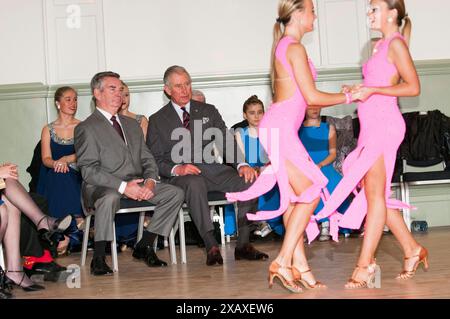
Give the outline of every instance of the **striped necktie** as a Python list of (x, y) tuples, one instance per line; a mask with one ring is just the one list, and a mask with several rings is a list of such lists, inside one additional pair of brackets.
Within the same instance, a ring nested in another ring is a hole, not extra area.
[(188, 129), (189, 131), (190, 121), (190, 115), (187, 111), (185, 107), (181, 107), (181, 108), (183, 112), (183, 124), (184, 128)]

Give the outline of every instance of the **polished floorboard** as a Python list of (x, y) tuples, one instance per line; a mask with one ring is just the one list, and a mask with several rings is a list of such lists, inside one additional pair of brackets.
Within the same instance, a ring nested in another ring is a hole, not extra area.
[[(381, 289), (344, 290), (343, 286), (354, 268), (362, 240), (358, 238), (341, 238), (339, 243), (331, 242), (315, 242), (306, 248), (311, 267), (317, 279), (328, 285), (327, 289), (315, 291), (307, 290), (300, 294), (292, 294), (275, 283), (273, 289), (268, 288), (267, 278), (270, 261), (234, 261), (234, 243), (228, 244), (222, 249), (224, 266), (205, 266), (205, 251), (195, 246), (188, 246), (187, 253), (188, 264), (170, 265), (164, 268), (149, 268), (143, 262), (134, 260), (128, 251), (119, 254), (119, 272), (112, 276), (94, 277), (89, 274), (89, 265), (93, 252), (89, 253), (86, 266), (81, 267), (79, 282), (69, 285), (65, 282), (50, 283), (45, 281), (45, 290), (37, 292), (25, 292), (17, 288), (13, 291), (16, 298), (64, 298), (69, 299), (102, 298), (144, 298), (149, 299), (162, 298), (179, 299), (206, 298), (230, 299), (247, 298), (252, 299), (295, 298), (299, 299), (320, 298), (450, 298), (450, 227), (430, 228), (427, 234), (414, 234), (420, 244), (428, 248), (430, 268), (426, 273), (421, 267), (412, 280), (399, 281), (394, 278), (402, 267), (402, 252), (392, 233), (384, 235), (377, 253), (377, 260), (381, 268)], [(278, 240), (269, 242), (256, 242), (255, 246), (269, 254), (271, 260), (275, 257), (281, 244)], [(80, 265), (80, 253), (57, 259), (61, 265)], [(159, 257), (168, 261), (169, 255), (167, 248), (157, 252)], [(107, 262), (111, 265), (111, 261), (108, 256)], [(179, 250), (177, 254), (179, 261)]]

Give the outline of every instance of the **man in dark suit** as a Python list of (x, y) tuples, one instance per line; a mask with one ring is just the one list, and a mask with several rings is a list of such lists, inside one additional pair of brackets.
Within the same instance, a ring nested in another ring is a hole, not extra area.
[(152, 154), (145, 143), (141, 128), (136, 120), (117, 114), (122, 104), (123, 85), (118, 74), (111, 72), (102, 72), (95, 75), (91, 82), (91, 89), (96, 101), (96, 110), (84, 121), (75, 128), (75, 146), (77, 158), (77, 163), (83, 176), (82, 193), (85, 207), (95, 208), (95, 230), (94, 257), (91, 264), (91, 274), (96, 275), (103, 275), (113, 273), (105, 261), (106, 244), (113, 239), (112, 219), (120, 206), (120, 198), (124, 196), (137, 201), (146, 200), (156, 205), (152, 220), (144, 233), (142, 240), (136, 244), (133, 254), (134, 258), (143, 259), (150, 268), (168, 265), (157, 257), (153, 249), (153, 243), (157, 235), (168, 236), (171, 229), (176, 220), (178, 212), (184, 200), (184, 193), (180, 188), (160, 182), (157, 165)]
[[(208, 191), (234, 192), (247, 189), (256, 177), (256, 173), (243, 159), (243, 155), (237, 147), (233, 136), (228, 130), (219, 112), (213, 105), (202, 103), (192, 100), (192, 91), (190, 74), (181, 66), (172, 66), (165, 71), (164, 78), (164, 90), (171, 100), (167, 105), (150, 117), (147, 135), (147, 144), (155, 157), (162, 177), (168, 180), (170, 184), (181, 187), (185, 192), (186, 202), (190, 209), (191, 216), (205, 244), (207, 253), (206, 265), (222, 264), (223, 260), (216, 240), (213, 234), (214, 227), (210, 217), (207, 196)], [(250, 229), (246, 213), (255, 211), (257, 207), (257, 200), (238, 203), (238, 231), (239, 235), (235, 252), (235, 259), (259, 260), (269, 257), (255, 249), (249, 242)], [(233, 165), (233, 167), (216, 162), (214, 158), (214, 142), (224, 161)]]

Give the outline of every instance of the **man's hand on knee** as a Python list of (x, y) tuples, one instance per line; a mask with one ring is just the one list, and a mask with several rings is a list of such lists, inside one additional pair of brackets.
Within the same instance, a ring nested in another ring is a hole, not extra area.
[(201, 170), (196, 166), (191, 164), (183, 164), (185, 165), (180, 165), (175, 168), (174, 173), (178, 176), (194, 175), (198, 175), (201, 174)]
[(136, 200), (142, 200), (142, 196), (144, 196), (143, 187), (138, 184), (142, 183), (144, 180), (142, 179), (138, 179), (134, 180), (128, 181), (124, 192), (124, 195), (131, 199)]
[(256, 179), (258, 174), (257, 173), (254, 169), (249, 166), (246, 165), (239, 168), (239, 175), (240, 177), (244, 177), (245, 183), (252, 182)]

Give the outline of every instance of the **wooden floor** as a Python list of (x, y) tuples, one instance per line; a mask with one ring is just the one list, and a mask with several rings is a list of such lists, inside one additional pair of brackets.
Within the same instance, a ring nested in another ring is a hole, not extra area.
[[(361, 242), (359, 238), (341, 239), (340, 243), (328, 242), (315, 242), (307, 249), (311, 266), (317, 278), (328, 285), (329, 289), (318, 291), (306, 291), (301, 294), (292, 294), (277, 285), (272, 289), (268, 289), (267, 276), (269, 261), (234, 261), (234, 243), (228, 244), (222, 251), (225, 265), (210, 267), (205, 265), (205, 257), (204, 250), (193, 246), (188, 246), (188, 264), (171, 265), (165, 268), (149, 268), (142, 262), (133, 260), (130, 252), (119, 254), (119, 262), (120, 272), (108, 277), (94, 277), (89, 274), (90, 253), (87, 266), (81, 268), (80, 288), (68, 288), (66, 283), (45, 283), (46, 289), (40, 292), (27, 293), (15, 288), (14, 293), (17, 298), (172, 298), (225, 298), (229, 299), (242, 298), (262, 298), (266, 299), (279, 298), (430, 298), (450, 298), (450, 227), (430, 229), (427, 234), (415, 235), (419, 242), (429, 249), (430, 257), (430, 269), (427, 273), (420, 268), (415, 278), (408, 281), (398, 281), (394, 279), (401, 268), (403, 256), (394, 237), (390, 234), (384, 235), (376, 258), (382, 270), (382, 289), (344, 290), (343, 285), (354, 267)], [(267, 252), (273, 260), (279, 250), (280, 242), (256, 243), (257, 248)], [(58, 260), (62, 265), (79, 264), (79, 253)], [(169, 261), (168, 250), (158, 251), (159, 257)]]

